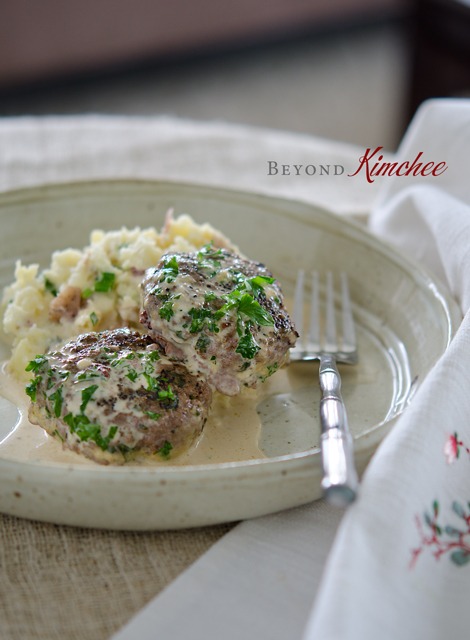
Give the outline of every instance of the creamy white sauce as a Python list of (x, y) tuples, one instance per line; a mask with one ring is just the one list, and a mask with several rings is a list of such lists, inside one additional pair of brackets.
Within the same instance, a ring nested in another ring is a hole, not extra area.
[[(294, 368), (280, 370), (270, 378), (256, 390), (244, 389), (237, 397), (228, 397), (215, 393), (211, 410), (202, 435), (197, 442), (186, 452), (166, 462), (156, 455), (137, 461), (126, 463), (130, 466), (175, 466), (210, 464), (226, 462), (261, 459), (266, 457), (259, 445), (261, 430), (261, 421), (257, 411), (258, 404), (268, 395), (289, 392), (305, 384), (305, 378)], [(25, 393), (22, 385), (7, 373), (3, 365), (0, 374), (0, 394), (19, 408), (19, 416), (16, 426), (12, 424), (12, 431), (0, 444), (0, 458), (25, 461), (56, 462), (93, 466), (97, 464), (81, 455), (63, 448), (61, 442), (48, 435), (41, 427), (31, 424), (28, 418), (29, 399)]]

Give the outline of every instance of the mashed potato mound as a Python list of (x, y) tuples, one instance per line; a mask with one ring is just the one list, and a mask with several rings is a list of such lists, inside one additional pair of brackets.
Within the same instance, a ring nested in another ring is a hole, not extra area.
[[(200, 225), (185, 213), (174, 219), (169, 211), (164, 227), (158, 233), (155, 228), (142, 229), (138, 228), (107, 232), (96, 230), (91, 233), (90, 244), (82, 250), (68, 249), (53, 253), (50, 268), (40, 271), (38, 265), (26, 266), (17, 261), (14, 283), (5, 288), (2, 302), (4, 335), (11, 345), (12, 354), (7, 366), (8, 372), (23, 383), (31, 377), (25, 370), (28, 362), (57, 343), (74, 337), (82, 333), (126, 326), (139, 329), (140, 295), (140, 283), (146, 269), (156, 265), (165, 252), (187, 252), (196, 250), (210, 242), (219, 247), (238, 250), (226, 237), (207, 223)], [(70, 307), (68, 313), (62, 311), (63, 302)]]

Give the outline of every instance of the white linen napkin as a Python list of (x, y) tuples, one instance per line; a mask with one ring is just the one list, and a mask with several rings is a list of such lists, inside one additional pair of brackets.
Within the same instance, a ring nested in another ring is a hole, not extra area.
[(465, 318), (451, 346), (428, 376), (409, 408), (376, 453), (363, 478), (360, 499), (348, 512), (342, 522), (327, 567), (325, 578), (303, 640), (441, 639), (446, 637), (469, 638), (467, 611), (470, 600), (470, 184), (468, 177), (468, 154), (470, 150), (470, 101), (431, 101), (420, 109), (399, 150), (398, 159), (412, 159), (420, 150), (433, 160), (446, 160), (449, 169), (438, 178), (395, 178), (384, 190), (370, 220), (371, 229), (419, 260), (445, 281), (460, 303)]

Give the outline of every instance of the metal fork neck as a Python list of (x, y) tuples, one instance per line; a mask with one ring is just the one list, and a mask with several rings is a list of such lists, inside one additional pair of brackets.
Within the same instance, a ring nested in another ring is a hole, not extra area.
[(349, 430), (347, 416), (341, 394), (341, 380), (336, 366), (335, 357), (326, 354), (321, 356), (319, 377), (322, 396), (320, 407), (320, 416), (322, 429), (321, 438), (322, 458), (324, 469), (324, 474), (322, 485), (326, 496), (330, 501), (343, 506), (354, 500), (357, 491), (358, 481), (355, 470), (352, 449), (352, 440)]

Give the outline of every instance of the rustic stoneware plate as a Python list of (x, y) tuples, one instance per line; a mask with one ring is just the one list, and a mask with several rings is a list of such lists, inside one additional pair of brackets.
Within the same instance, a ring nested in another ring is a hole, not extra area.
[[(191, 214), (197, 222), (207, 221), (230, 237), (248, 257), (265, 262), (282, 282), (287, 296), (291, 294), (297, 269), (329, 269), (348, 272), (358, 330), (360, 362), (356, 367), (342, 367), (343, 389), (355, 442), (358, 467), (363, 470), (375, 449), (412, 398), (417, 387), (446, 348), (460, 319), (456, 306), (443, 287), (422, 270), (354, 224), (304, 203), (204, 187), (173, 183), (116, 181), (59, 185), (19, 191), (0, 196), (0, 286), (12, 281), (15, 260), (47, 266), (53, 250), (87, 245), (92, 228), (117, 229), (123, 226), (161, 226), (167, 208)], [(198, 464), (172, 463), (122, 467), (101, 466), (61, 449), (60, 444), (46, 437), (41, 429), (28, 423), (22, 404), (9, 402), (4, 377), (0, 395), (0, 511), (18, 516), (69, 525), (140, 530), (191, 527), (249, 518), (307, 503), (320, 497), (321, 466), (319, 448), (317, 365), (293, 365), (269, 378), (249, 412), (237, 411), (237, 402), (227, 405), (227, 426), (222, 420), (211, 429), (225, 445), (223, 457), (198, 460)], [(238, 446), (250, 429), (253, 421), (260, 455), (243, 457)], [(0, 358), (8, 359), (8, 345), (3, 345)]]

